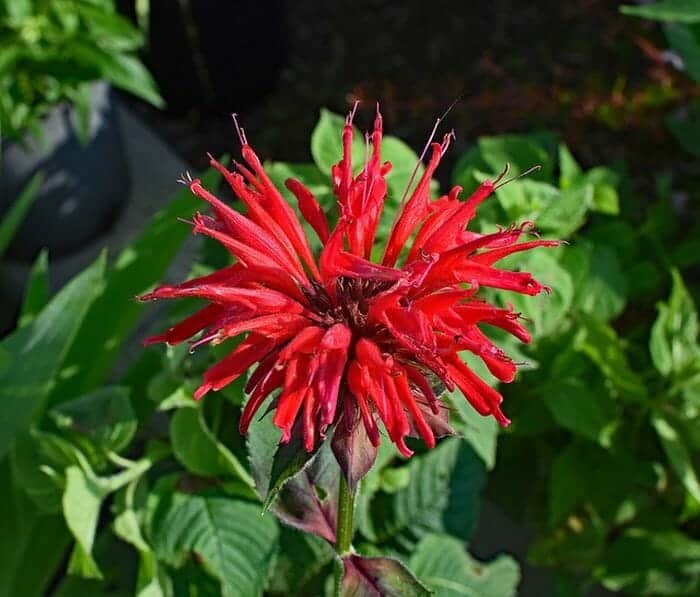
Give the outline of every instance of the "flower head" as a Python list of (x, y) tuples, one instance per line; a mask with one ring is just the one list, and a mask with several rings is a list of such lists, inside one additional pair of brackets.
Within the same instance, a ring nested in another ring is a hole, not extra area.
[(216, 198), (197, 179), (184, 181), (193, 193), (208, 203), (213, 215), (196, 214), (193, 231), (219, 241), (235, 259), (234, 265), (175, 286), (161, 286), (142, 299), (200, 297), (210, 304), (165, 332), (146, 341), (178, 344), (203, 331), (193, 347), (246, 335), (232, 352), (206, 372), (194, 398), (222, 389), (255, 366), (244, 389), (250, 394), (239, 422), (243, 435), (266, 399), (275, 392), (273, 422), (282, 432), (281, 443), (299, 433), (306, 451), (312, 451), (335, 423), (344, 430), (360, 424), (373, 446), (379, 445), (381, 425), (403, 455), (412, 454), (404, 438), (416, 434), (431, 448), (439, 436), (449, 432), (445, 410), (434, 387), (459, 388), (478, 413), (495, 417), (503, 426), (510, 423), (501, 410), (502, 396), (464, 363), (459, 353), (466, 350), (480, 357), (497, 380), (511, 382), (517, 365), (483, 333), (482, 326), (498, 327), (529, 343), (530, 336), (513, 309), (497, 307), (480, 297), (479, 289), (487, 287), (531, 295), (547, 290), (528, 273), (500, 269), (494, 265), (508, 255), (542, 246), (556, 246), (558, 241), (536, 239), (520, 242), (522, 235), (532, 230), (531, 222), (485, 234), (466, 230), (480, 203), (490, 196), (500, 181), (485, 181), (464, 201), (459, 186), (435, 200), (430, 197), (430, 180), (451, 140), (451, 134), (429, 148), (431, 154), (422, 175), (400, 206), (380, 260), (372, 260), (375, 237), (387, 194), (386, 176), (392, 165), (381, 160), (382, 119), (378, 110), (364, 165), (354, 176), (351, 154), (353, 130), (351, 113), (342, 131), (343, 156), (331, 173), (338, 209), (337, 224), (332, 229), (317, 199), (299, 180), (289, 179), (285, 185), (297, 199), (299, 211), (323, 244), (319, 257), (314, 256), (299, 219), (271, 180), (241, 130), (242, 155), (247, 165), (237, 164), (234, 172), (212, 159), (212, 166), (219, 170), (247, 210), (245, 216)]

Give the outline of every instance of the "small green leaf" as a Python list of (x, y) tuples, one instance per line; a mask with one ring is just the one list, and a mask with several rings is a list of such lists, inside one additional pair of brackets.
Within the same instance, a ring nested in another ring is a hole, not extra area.
[(49, 289), (48, 254), (47, 250), (43, 249), (35, 261), (30, 271), (19, 319), (19, 327), (23, 327), (32, 321), (49, 301), (50, 293)]
[(531, 180), (542, 181), (550, 181), (552, 177), (552, 162), (551, 157), (538, 141), (532, 137), (523, 135), (503, 135), (494, 137), (483, 137), (478, 140), (478, 146), (482, 160), (491, 168), (491, 174), (498, 173), (502, 171), (507, 163), (511, 168), (509, 175), (515, 176), (536, 165), (540, 165), (541, 169), (537, 172), (533, 172), (530, 176)]
[(611, 446), (611, 435), (615, 428), (617, 409), (604, 387), (591, 387), (590, 381), (586, 383), (578, 379), (563, 379), (552, 383), (544, 387), (541, 392), (546, 404), (557, 423), (564, 428), (606, 447)]
[(176, 457), (187, 469), (196, 474), (206, 476), (229, 476), (237, 478), (253, 488), (253, 480), (239, 460), (224, 444), (220, 442), (207, 426), (201, 408), (194, 405), (190, 399), (190, 406), (178, 409), (171, 420), (170, 427), (170, 436), (174, 453)]
[[(332, 166), (339, 162), (342, 156), (342, 135), (345, 119), (325, 109), (321, 109), (320, 117), (311, 135), (311, 152), (316, 165), (324, 175), (330, 177)], [(352, 146), (352, 161), (354, 170), (361, 168), (365, 161), (365, 143), (362, 135), (355, 127)]]
[(672, 290), (668, 303), (661, 303), (657, 306), (659, 313), (657, 318), (653, 325), (650, 338), (649, 348), (654, 364), (659, 372), (665, 376), (682, 373), (685, 369), (693, 365), (700, 356), (700, 348), (698, 344), (698, 317), (691, 297), (686, 288), (680, 275), (677, 270), (672, 270)]
[(537, 218), (537, 226), (547, 233), (560, 238), (566, 238), (570, 236), (584, 224), (587, 211), (593, 201), (594, 189), (591, 184), (580, 184), (563, 191), (551, 199), (547, 205), (541, 212)]
[(409, 563), (411, 568), (416, 574), (434, 593), (438, 597), (457, 597), (461, 596), (486, 597), (504, 597), (515, 596), (520, 579), (520, 573), (518, 565), (514, 559), (508, 556), (499, 556), (491, 562), (483, 563), (476, 561), (465, 551), (463, 543), (456, 538), (446, 535), (430, 534), (423, 538), (412, 555)]
[(76, 540), (76, 546), (69, 564), (69, 572), (88, 578), (103, 578), (101, 573), (91, 554), (102, 501), (108, 492), (104, 485), (95, 477), (87, 473), (79, 466), (71, 466), (66, 471), (66, 486), (62, 500), (64, 516), (68, 527)]
[(14, 235), (22, 223), (44, 181), (44, 176), (43, 172), (37, 172), (24, 187), (20, 194), (11, 205), (10, 208), (0, 221), (0, 256), (1, 258), (7, 248), (10, 244)]
[(694, 499), (700, 502), (700, 482), (694, 469), (691, 455), (687, 448), (679, 431), (670, 419), (659, 412), (652, 414), (651, 421), (673, 469), (678, 476), (686, 490), (692, 495)]
[(579, 178), (583, 171), (569, 150), (563, 143), (558, 146), (558, 155), (560, 176), (559, 177), (559, 185), (562, 190), (565, 190), (572, 186)]
[(627, 5), (620, 7), (620, 11), (624, 14), (632, 16), (654, 20), (678, 22), (681, 23), (696, 23), (700, 22), (700, 8), (695, 0), (661, 0), (654, 3), (637, 6)]

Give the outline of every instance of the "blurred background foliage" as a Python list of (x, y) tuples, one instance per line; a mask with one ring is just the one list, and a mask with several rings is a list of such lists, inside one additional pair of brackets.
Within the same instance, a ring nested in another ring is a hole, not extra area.
[[(340, 125), (339, 113), (353, 98), (381, 99), (388, 123), (384, 157), (393, 162), (384, 230), (405, 189), (431, 119), (458, 95), (465, 96), (449, 117), (461, 140), (432, 192), (457, 184), (469, 191), (510, 164), (515, 175), (539, 163), (541, 170), (504, 186), (482, 208), (474, 226), (483, 229), (533, 219), (543, 236), (567, 239), (570, 244), (513, 262), (553, 288), (551, 296), (497, 298), (529, 317), (535, 341), (526, 347), (505, 336), (495, 338), (522, 366), (515, 383), (501, 387), (512, 426), (502, 432), (492, 420), (476, 416), (459, 394), (446, 396), (459, 438), (451, 438), (405, 462), (387, 445), (362, 486), (354, 544), (361, 554), (398, 556), (437, 595), (503, 596), (536, 591), (520, 581), (524, 571), (543, 567), (551, 576), (548, 592), (563, 597), (609, 592), (630, 595), (696, 595), (700, 590), (700, 355), (697, 309), (700, 253), (698, 205), (700, 6), (691, 0), (664, 0), (616, 9), (599, 2), (562, 2), (548, 17), (535, 16), (506, 2), (497, 2), (489, 25), (493, 39), (476, 62), (449, 61), (441, 73), (421, 76), (421, 65), (471, 48), (479, 38), (446, 41), (465, 19), (483, 26), (486, 13), (480, 6), (445, 20), (450, 3), (436, 2), (445, 34), (410, 48), (403, 36), (419, 30), (412, 21), (438, 17), (368, 2), (373, 11), (337, 23), (321, 8), (318, 17), (331, 41), (320, 57), (313, 54), (326, 38), (312, 40), (311, 2), (288, 12), (271, 2), (269, 28), (288, 32), (269, 43), (292, 50), (286, 67), (269, 52), (269, 73), (279, 73), (278, 88), (254, 84), (239, 98), (250, 103), (249, 136), (271, 160), (266, 166), (276, 183), (292, 175), (304, 181), (329, 211), (334, 207), (328, 168), (340, 156)], [(47, 283), (52, 260), (41, 252), (32, 269), (16, 327), (0, 343), (0, 595), (317, 595), (328, 591), (333, 555), (324, 542), (265, 517), (255, 483), (257, 460), (272, 458), (267, 420), (256, 423), (247, 442), (235, 430), (244, 396), (241, 381), (197, 404), (190, 398), (205, 368), (231, 348), (228, 344), (189, 353), (186, 346), (133, 351), (134, 336), (144, 336), (143, 308), (130, 299), (160, 281), (189, 231), (178, 222), (201, 207), (185, 190), (116, 256), (103, 255), (52, 297)], [(164, 114), (132, 102), (190, 161), (201, 164), (203, 149), (231, 150), (232, 134), (220, 133), (223, 111), (233, 107), (226, 85), (247, 86), (250, 63), (219, 70), (210, 47), (231, 58), (213, 39), (204, 3), (176, 2), (168, 18), (161, 3), (120, 3), (124, 18), (99, 1), (47, 2), (5, 2), (0, 72), (4, 93), (3, 137), (41, 117), (49, 102), (74, 98), (83, 81), (104, 77), (158, 106), (160, 96), (133, 54), (149, 36), (146, 58), (170, 107)], [(149, 84), (134, 85), (98, 63), (42, 86), (40, 95), (23, 95), (21, 79), (43, 80), (57, 59), (39, 43), (24, 45), (33, 30), (70, 49), (75, 39), (134, 67)], [(193, 63), (179, 101), (163, 53), (161, 26), (170, 17), (182, 26), (183, 51)], [(32, 199), (32, 182), (0, 225), (0, 253)], [(380, 52), (384, 61), (369, 78), (347, 66), (345, 52)], [(190, 273), (196, 276), (221, 266), (228, 257), (206, 240)], [(194, 311), (195, 303), (185, 301), (158, 312), (144, 325), (158, 330)], [(513, 536), (484, 522), (483, 514), (494, 508), (517, 526)], [(12, 51), (25, 52), (21, 70), (1, 69)], [(367, 49), (354, 36), (365, 27), (377, 36)], [(527, 68), (527, 60), (547, 62), (548, 73)], [(533, 32), (550, 22), (561, 25), (536, 39)], [(399, 13), (404, 27), (378, 29)], [(359, 113), (360, 124), (369, 124), (372, 100)], [(261, 7), (247, 14), (251, 19), (268, 15)], [(203, 178), (214, 187), (218, 177), (207, 171)], [(522, 533), (528, 537), (526, 554), (519, 547)], [(532, 42), (521, 57), (518, 41)]]

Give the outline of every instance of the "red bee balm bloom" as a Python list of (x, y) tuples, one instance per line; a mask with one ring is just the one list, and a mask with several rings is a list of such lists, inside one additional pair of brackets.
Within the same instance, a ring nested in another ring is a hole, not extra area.
[(315, 196), (298, 180), (290, 179), (285, 184), (297, 199), (299, 210), (324, 245), (316, 260), (299, 220), (273, 183), (240, 129), (243, 157), (248, 166), (237, 164), (235, 173), (211, 159), (248, 211), (244, 216), (215, 197), (196, 180), (185, 181), (194, 194), (210, 204), (214, 217), (200, 214), (194, 217), (194, 232), (217, 239), (236, 259), (235, 265), (176, 286), (161, 286), (142, 299), (200, 297), (210, 304), (149, 342), (177, 344), (206, 329), (192, 347), (248, 334), (230, 354), (207, 371), (195, 399), (225, 387), (258, 363), (245, 388), (250, 395), (240, 419), (240, 432), (245, 435), (256, 412), (271, 393), (280, 390), (273, 404), (275, 425), (281, 430), (283, 444), (298, 432), (307, 451), (312, 452), (331, 426), (343, 419), (346, 433), (360, 424), (373, 446), (380, 444), (379, 420), (402, 455), (411, 456), (404, 437), (418, 434), (430, 448), (448, 429), (446, 413), (433, 389), (438, 381), (452, 391), (457, 385), (480, 415), (492, 415), (503, 425), (510, 423), (499, 408), (503, 397), (473, 372), (458, 355), (466, 349), (481, 358), (494, 376), (505, 383), (513, 380), (517, 367), (480, 329), (481, 324), (499, 327), (527, 343), (531, 337), (512, 309), (496, 307), (477, 296), (481, 286), (534, 295), (546, 289), (528, 273), (497, 269), (494, 264), (510, 254), (542, 246), (557, 246), (557, 240), (517, 241), (532, 225), (512, 226), (486, 235), (466, 230), (480, 203), (493, 193), (498, 181), (485, 181), (465, 200), (459, 200), (460, 187), (432, 201), (428, 184), (453, 135), (430, 145), (431, 155), (424, 172), (396, 215), (381, 261), (372, 262), (371, 254), (387, 191), (386, 176), (392, 165), (381, 160), (382, 118), (378, 111), (365, 165), (354, 177), (351, 150), (353, 132), (351, 113), (342, 131), (343, 158), (332, 169), (333, 187), (340, 215), (333, 231)]

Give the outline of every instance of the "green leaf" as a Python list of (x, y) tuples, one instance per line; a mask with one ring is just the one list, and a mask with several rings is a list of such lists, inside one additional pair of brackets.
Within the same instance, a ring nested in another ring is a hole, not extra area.
[(582, 173), (582, 170), (569, 150), (563, 143), (558, 146), (558, 155), (560, 176), (559, 177), (559, 185), (562, 190), (565, 190), (572, 186)]
[(624, 14), (632, 16), (654, 20), (668, 21), (684, 23), (695, 23), (700, 22), (700, 8), (695, 0), (661, 0), (652, 4), (647, 4), (639, 6), (627, 5), (620, 7), (620, 11)]
[(665, 27), (665, 32), (670, 45), (681, 57), (683, 61), (683, 66), (688, 75), (697, 83), (700, 83), (700, 40), (692, 27), (676, 24), (670, 24)]
[(438, 597), (456, 597), (460, 596), (487, 597), (504, 597), (515, 596), (520, 578), (519, 566), (513, 558), (503, 555), (488, 563), (482, 563), (475, 560), (465, 551), (463, 543), (455, 538), (447, 535), (430, 534), (423, 538), (412, 555), (409, 563), (411, 568), (416, 574), (434, 593)]
[(619, 176), (613, 171), (608, 168), (602, 167), (596, 167), (586, 172), (584, 178), (585, 182), (593, 186), (593, 195), (591, 199), (589, 207), (594, 211), (610, 215), (617, 215), (619, 212), (619, 197), (616, 189), (619, 181)]
[(237, 478), (253, 488), (253, 480), (242, 464), (230, 450), (222, 443), (216, 437), (208, 428), (201, 409), (190, 401), (189, 407), (178, 409), (171, 420), (170, 427), (170, 437), (175, 456), (188, 470), (196, 474), (206, 476), (229, 476)]
[(558, 424), (574, 433), (597, 443), (604, 447), (610, 447), (612, 433), (615, 429), (617, 410), (613, 402), (604, 387), (591, 387), (591, 382), (573, 378), (560, 380), (549, 384), (543, 388), (541, 393), (547, 406)]
[(71, 466), (66, 471), (66, 485), (62, 501), (65, 520), (68, 527), (76, 540), (76, 545), (69, 564), (69, 572), (88, 578), (103, 578), (101, 573), (91, 554), (100, 511), (103, 499), (108, 493), (108, 489), (93, 475), (88, 474), (80, 466)]
[(407, 465), (409, 481), (405, 488), (390, 494), (379, 492), (375, 495), (370, 505), (375, 537), (370, 538), (377, 542), (390, 542), (409, 552), (420, 537), (429, 532), (448, 532), (466, 538), (475, 523), (478, 498), (484, 479), (484, 468), (480, 460), (466, 442), (457, 438), (443, 439), (436, 448), (426, 453), (412, 457)]
[(116, 12), (112, 11), (106, 11), (83, 1), (73, 5), (76, 12), (82, 17), (91, 33), (100, 41), (101, 45), (116, 51), (131, 51), (136, 50), (142, 46), (144, 42), (143, 34), (126, 19)]
[(432, 593), (398, 560), (394, 558), (378, 557), (364, 557), (357, 555), (351, 555), (343, 558), (344, 573), (340, 590), (340, 597), (372, 597), (376, 596), (397, 597), (429, 597)]
[[(391, 162), (392, 168), (386, 177), (389, 195), (387, 203), (395, 208), (406, 191), (413, 172), (419, 162), (419, 158), (412, 148), (399, 138), (388, 135), (382, 138), (382, 160)], [(412, 191), (425, 169), (421, 163), (417, 169), (411, 187)]]
[(57, 515), (49, 515), (39, 511), (33, 502), (28, 499), (17, 485), (12, 476), (6, 458), (0, 465), (0, 510), (3, 514), (0, 518), (0, 595), (30, 597), (40, 597), (45, 595), (49, 584), (61, 562), (70, 539), (62, 517)]
[(128, 446), (136, 431), (137, 421), (129, 397), (129, 388), (121, 386), (106, 386), (91, 393), (69, 401), (64, 402), (50, 410), (49, 414), (54, 421), (58, 428), (71, 431), (86, 437), (98, 448), (106, 453), (111, 452), (117, 453), (123, 450)]
[(478, 140), (478, 146), (482, 160), (491, 168), (491, 174), (501, 172), (508, 163), (511, 168), (509, 176), (515, 176), (536, 165), (541, 165), (540, 171), (530, 174), (531, 180), (546, 181), (552, 180), (552, 161), (548, 152), (532, 137), (521, 135), (502, 135), (493, 137), (483, 137)]
[(19, 327), (23, 327), (32, 321), (44, 307), (48, 303), (50, 295), (48, 273), (48, 252), (44, 248), (40, 253), (33, 265), (30, 271), (19, 318)]
[[(322, 107), (320, 117), (311, 135), (311, 151), (314, 162), (323, 174), (330, 177), (332, 166), (339, 162), (342, 156), (342, 135), (345, 119)], [(352, 161), (354, 170), (360, 169), (365, 161), (365, 147), (364, 138), (355, 127), (352, 146)]]
[[(576, 286), (574, 306), (584, 312), (602, 321), (607, 321), (616, 317), (623, 311), (627, 298), (627, 281), (617, 251), (609, 246), (602, 244), (591, 245), (582, 243), (579, 247), (574, 247), (573, 251), (578, 249), (584, 253), (583, 258), (587, 265), (587, 272), (583, 273), (580, 281)], [(563, 263), (567, 263), (569, 255), (565, 255)], [(570, 266), (568, 271), (574, 274)], [(576, 263), (568, 262), (575, 267)]]
[(453, 393), (447, 392), (442, 396), (442, 400), (447, 400), (454, 410), (450, 422), (454, 429), (468, 442), (475, 452), (482, 460), (487, 470), (491, 470), (495, 465), (497, 441), (499, 430), (499, 426), (496, 420), (491, 416), (485, 417), (481, 415), (474, 409), (460, 390), (457, 387)]
[(584, 224), (588, 208), (593, 201), (594, 189), (591, 184), (579, 184), (561, 192), (556, 196), (552, 198), (536, 219), (537, 226), (547, 233), (560, 238), (566, 238), (570, 236)]
[(691, 539), (677, 530), (652, 530), (637, 528), (626, 529), (607, 551), (604, 562), (593, 572), (605, 587), (613, 591), (622, 591), (630, 595), (665, 595), (670, 596), (697, 595), (700, 590), (700, 542)]
[(604, 323), (587, 316), (580, 314), (581, 325), (574, 342), (575, 348), (588, 356), (610, 382), (616, 393), (627, 400), (642, 401), (648, 399), (647, 388), (637, 373), (630, 367), (622, 344), (614, 329)]
[(11, 363), (0, 376), (0, 457), (5, 454), (11, 445), (16, 434), (27, 428), (32, 420), (43, 410), (57, 372), (83, 321), (88, 310), (102, 290), (105, 260), (103, 254), (95, 263), (73, 279), (42, 311), (32, 323), (18, 330), (3, 340), (0, 347), (10, 355)]
[(0, 221), (0, 258), (2, 256), (11, 242), (14, 235), (21, 225), (37, 194), (44, 180), (44, 176), (43, 172), (37, 172), (24, 187), (20, 194), (11, 205), (9, 209)]
[(521, 311), (523, 315), (533, 321), (532, 332), (537, 337), (552, 334), (560, 328), (571, 307), (574, 296), (574, 290), (573, 283), (569, 274), (550, 253), (543, 249), (539, 249), (522, 260), (520, 269), (531, 273), (536, 280), (543, 284), (551, 287), (551, 294), (544, 293), (534, 297), (515, 294), (507, 296), (507, 301), (512, 303), (517, 311)]
[(160, 558), (175, 566), (180, 566), (189, 553), (197, 554), (206, 570), (221, 581), (224, 596), (260, 595), (264, 589), (277, 547), (278, 530), (277, 523), (271, 515), (261, 516), (259, 505), (244, 502), (219, 494), (193, 494), (176, 493), (163, 496), (158, 506), (151, 524), (152, 540), (153, 547)]
[(64, 48), (69, 56), (78, 63), (92, 66), (100, 71), (102, 76), (115, 86), (131, 93), (159, 108), (164, 107), (165, 103), (159, 93), (152, 77), (141, 61), (130, 55), (104, 50), (74, 36)]
[[(186, 188), (174, 198), (165, 209), (156, 214), (144, 231), (122, 251), (108, 271), (106, 288), (97, 301), (92, 305), (68, 354), (64, 363), (60, 382), (52, 393), (52, 403), (86, 393), (100, 386), (111, 370), (123, 344), (144, 312), (143, 306), (132, 298), (145, 292), (161, 279), (190, 231), (177, 218), (189, 218), (200, 206), (200, 202)], [(202, 177), (202, 184), (211, 189), (220, 176), (215, 171), (208, 170)]]
[(678, 271), (674, 269), (671, 273), (672, 277), (672, 290), (668, 303), (659, 303), (657, 306), (659, 314), (653, 325), (650, 337), (649, 349), (655, 366), (662, 375), (680, 374), (686, 369), (694, 364), (700, 356), (700, 348), (698, 344), (698, 318), (693, 301)]
[(700, 482), (694, 469), (691, 455), (685, 443), (681, 434), (672, 420), (660, 412), (656, 412), (651, 416), (651, 421), (673, 470), (678, 476), (686, 490), (692, 495), (694, 499), (700, 502)]

